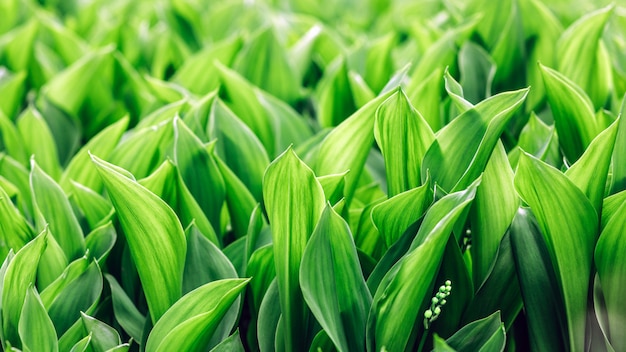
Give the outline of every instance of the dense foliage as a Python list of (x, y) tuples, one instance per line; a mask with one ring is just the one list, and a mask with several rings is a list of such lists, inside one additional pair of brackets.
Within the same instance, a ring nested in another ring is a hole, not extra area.
[(0, 263), (0, 338), (5, 351), (405, 351), (626, 350), (626, 233), (626, 121), (620, 114), (626, 103), (626, 4), (599, 5), (599, 1), (481, 0), (406, 1), (378, 0), (153, 1), (149, 0), (1, 0), (0, 5)]

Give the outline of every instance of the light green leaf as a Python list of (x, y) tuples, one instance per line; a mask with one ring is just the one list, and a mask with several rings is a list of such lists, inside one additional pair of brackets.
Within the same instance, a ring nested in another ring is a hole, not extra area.
[(58, 352), (58, 344), (56, 332), (53, 324), (34, 286), (30, 286), (27, 291), (20, 318), (19, 325), (19, 332), (22, 343), (22, 347), (25, 351)]
[(113, 276), (105, 273), (105, 277), (110, 285), (113, 310), (116, 320), (124, 330), (129, 335), (136, 341), (141, 341), (144, 324), (147, 318), (141, 314), (129, 297)]
[(86, 236), (85, 243), (90, 257), (97, 260), (100, 265), (104, 264), (105, 260), (115, 244), (117, 239), (117, 234), (112, 221), (108, 221), (108, 222), (96, 228)]
[(170, 160), (166, 160), (153, 174), (146, 178), (139, 181), (139, 184), (145, 187), (165, 201), (176, 213), (182, 226), (189, 226), (193, 221), (202, 234), (208, 239), (219, 246), (220, 242), (213, 227), (200, 207), (186, 186), (177, 168)]
[(170, 120), (154, 126), (135, 130), (126, 138), (120, 142), (110, 154), (107, 160), (118, 167), (126, 170), (137, 178), (142, 178), (147, 176), (157, 168), (163, 160), (165, 155), (169, 153), (174, 136), (173, 125)]
[(257, 324), (257, 330), (259, 345), (260, 352), (284, 351), (284, 337), (277, 341), (278, 337), (278, 332), (281, 316), (279, 290), (277, 280), (273, 280), (264, 296), (259, 309), (259, 316)]
[(31, 106), (24, 111), (19, 117), (16, 124), (25, 148), (29, 156), (34, 155), (41, 164), (42, 169), (56, 180), (61, 176), (61, 169), (57, 152), (57, 148), (51, 131), (45, 120), (37, 110)]
[(623, 350), (626, 346), (626, 341), (623, 333), (626, 328), (626, 306), (622, 298), (622, 293), (625, 288), (626, 278), (626, 266), (621, 258), (626, 246), (626, 242), (623, 236), (623, 227), (625, 219), (626, 209), (626, 200), (620, 204), (618, 209), (606, 224), (603, 229), (596, 245), (594, 258), (604, 297), (608, 319), (608, 336), (609, 340), (616, 351)]
[(569, 336), (570, 348), (574, 350), (583, 349), (588, 290), (593, 256), (593, 247), (596, 240), (598, 225), (598, 215), (585, 195), (565, 176), (556, 169), (525, 153), (520, 158), (518, 169), (515, 178), (515, 186), (522, 199), (530, 206), (536, 216), (549, 251), (552, 264), (555, 271), (564, 300)]
[(476, 198), (470, 213), (472, 243), (470, 249), (472, 256), (472, 270), (474, 286), (479, 287), (487, 277), (497, 256), (501, 241), (511, 222), (519, 206), (519, 200), (513, 184), (514, 176), (508, 162), (504, 147), (499, 140), (482, 175), (482, 181), (477, 190)]
[(420, 171), (423, 158), (435, 137), (428, 124), (421, 115), (411, 104), (403, 90), (399, 89), (380, 105), (376, 112), (376, 122), (374, 126), (374, 135), (384, 157), (387, 183), (389, 198), (422, 185)]
[(226, 193), (226, 202), (229, 210), (229, 214), (231, 221), (232, 230), (236, 238), (241, 238), (246, 234), (250, 217), (257, 203), (254, 197), (239, 178), (229, 168), (219, 157), (215, 157), (215, 161), (224, 180)]
[(245, 352), (245, 349), (241, 340), (239, 329), (237, 329), (232, 335), (225, 339), (212, 349), (210, 352)]
[(36, 219), (37, 227), (41, 229), (49, 224), (51, 233), (63, 250), (68, 260), (72, 260), (80, 257), (84, 254), (85, 250), (84, 236), (81, 227), (72, 210), (69, 200), (59, 185), (38, 166), (34, 159), (31, 162), (30, 186), (36, 209), (38, 215)]
[(591, 143), (583, 154), (565, 173), (565, 174), (587, 197), (596, 210), (597, 214), (601, 214), (601, 208), (605, 192), (606, 183), (617, 134), (620, 123), (619, 119), (609, 127), (598, 135)]
[(464, 112), (436, 134), (436, 139), (427, 152), (422, 163), (422, 179), (425, 178), (426, 170), (430, 170), (430, 174), (433, 180), (446, 191), (463, 189), (476, 179), (483, 171), (500, 136), (518, 108), (522, 105), (528, 93), (528, 88), (516, 91), (501, 93), (481, 102), (474, 107)]
[(38, 289), (43, 291), (46, 287), (60, 276), (68, 264), (68, 260), (63, 251), (63, 250), (56, 241), (53, 236), (47, 237), (47, 244), (39, 262), (37, 276), (37, 283)]
[(102, 69), (107, 61), (111, 59), (111, 55), (114, 50), (112, 46), (108, 46), (91, 52), (81, 58), (56, 76), (42, 87), (42, 94), (53, 103), (74, 117), (78, 117), (80, 110), (92, 84), (94, 78), (98, 71)]
[(391, 247), (411, 225), (421, 218), (433, 201), (433, 190), (428, 177), (423, 185), (412, 189), (399, 194), (374, 206), (371, 212), (371, 218), (374, 224), (385, 241), (387, 247)]
[(217, 139), (215, 147), (216, 153), (228, 166), (247, 187), (257, 200), (261, 200), (262, 190), (262, 180), (263, 174), (270, 161), (267, 153), (263, 145), (249, 127), (244, 123), (220, 100), (217, 100), (212, 104), (209, 116), (208, 133), (211, 139)]
[(227, 279), (212, 282), (202, 286), (188, 293), (175, 303), (157, 322), (151, 332), (146, 343), (146, 352), (159, 351), (167, 351), (174, 347), (183, 350), (191, 350), (206, 349), (210, 339), (219, 323), (230, 307), (244, 289), (250, 279)]
[(235, 55), (240, 49), (243, 42), (239, 36), (235, 36), (205, 47), (202, 50), (187, 58), (179, 68), (171, 79), (171, 81), (179, 84), (185, 87), (191, 92), (198, 94), (204, 94), (215, 89), (219, 86), (219, 76), (215, 66), (211, 63), (216, 60), (230, 67)]
[(459, 69), (461, 76), (460, 84), (463, 88), (463, 97), (472, 104), (476, 104), (485, 99), (491, 96), (492, 83), (496, 72), (496, 64), (486, 51), (479, 46), (469, 41), (461, 46), (458, 59), (459, 63)]
[[(182, 278), (186, 248), (186, 243), (182, 227), (174, 212), (165, 202), (142, 186), (113, 169), (110, 164), (92, 155), (92, 159), (96, 165), (112, 202), (129, 246), (132, 257), (140, 277), (150, 312), (152, 321), (156, 322), (171, 305), (182, 295)], [(158, 222), (152, 221), (159, 218)]]
[(233, 68), (254, 85), (266, 91), (280, 99), (290, 103), (294, 102), (300, 96), (301, 80), (296, 70), (289, 59), (287, 51), (283, 44), (280, 42), (280, 38), (274, 27), (266, 27), (260, 29), (253, 34), (242, 48), (233, 64)]
[(24, 217), (14, 205), (2, 186), (0, 186), (0, 240), (3, 244), (0, 248), (0, 259), (3, 260), (11, 249), (17, 251), (30, 241), (34, 234), (33, 229)]
[(9, 74), (3, 67), (0, 71), (0, 95), (4, 96), (0, 103), (0, 112), (8, 116), (14, 116), (20, 110), (21, 103), (24, 99), (24, 95), (26, 86), (26, 80), (27, 76), (25, 71), (21, 71), (15, 74)]
[(345, 196), (349, 202), (357, 187), (357, 182), (361, 174), (374, 140), (373, 130), (375, 123), (375, 112), (380, 104), (392, 95), (395, 91), (389, 91), (366, 104), (329, 133), (320, 144), (314, 169), (319, 176), (341, 173), (350, 170), (346, 177)]
[(280, 295), (280, 304), (285, 324), (285, 349), (290, 350), (295, 349), (305, 341), (309, 341), (314, 336), (309, 336), (308, 313), (299, 284), (300, 263), (308, 240), (322, 212), (325, 202), (323, 190), (311, 169), (299, 159), (293, 150), (289, 148), (274, 161), (270, 165), (266, 171), (263, 182), (264, 200), (272, 232), (274, 247), (274, 257), (277, 278)]
[[(613, 194), (626, 189), (626, 162), (624, 162), (626, 159), (626, 118), (622, 117), (620, 121), (613, 151), (613, 174), (611, 192)], [(621, 116), (626, 116), (626, 99), (623, 99), (620, 111)]]
[(595, 109), (603, 107), (609, 97), (610, 92), (613, 87), (612, 80), (612, 69), (609, 55), (602, 41), (603, 33), (608, 20), (613, 12), (613, 6), (608, 6), (588, 14), (574, 22), (562, 35), (557, 44), (555, 55), (557, 59), (557, 67), (559, 71), (569, 78), (588, 93)]
[(576, 161), (583, 153), (596, 135), (599, 133), (595, 117), (593, 105), (589, 98), (581, 88), (562, 74), (550, 68), (539, 64), (540, 70), (542, 74), (547, 96), (555, 122), (555, 126), (559, 137), (559, 142), (564, 155), (572, 163)]
[(73, 206), (77, 207), (91, 229), (94, 229), (112, 218), (114, 213), (114, 209), (108, 200), (101, 195), (90, 188), (70, 180), (71, 186), (71, 194), (69, 199)]
[(558, 138), (556, 134), (554, 125), (548, 126), (533, 112), (531, 112), (528, 122), (523, 128), (518, 139), (518, 147), (509, 152), (509, 159), (512, 166), (516, 167), (518, 163), (520, 155), (524, 151), (553, 166), (558, 167), (562, 164), (562, 157), (559, 148)]
[(86, 314), (81, 312), (81, 320), (85, 333), (91, 336), (90, 346), (94, 352), (104, 352), (112, 349), (121, 344), (121, 340), (117, 331), (110, 326)]
[(18, 326), (24, 301), (29, 287), (35, 283), (38, 263), (45, 248), (49, 233), (46, 227), (37, 237), (21, 248), (9, 262), (3, 278), (2, 302), (2, 338), (5, 346), (8, 340), (15, 346), (19, 346)]
[(72, 190), (71, 180), (77, 182), (97, 192), (101, 191), (102, 184), (95, 168), (91, 163), (88, 153), (90, 152), (94, 154), (102, 156), (104, 158), (108, 158), (110, 154), (118, 143), (127, 127), (130, 119), (126, 117), (104, 129), (83, 146), (71, 160), (65, 169), (59, 182), (61, 186), (67, 193)]
[(332, 127), (338, 125), (357, 110), (350, 84), (346, 60), (343, 56), (336, 59), (325, 69), (324, 74), (316, 88), (316, 93), (318, 121), (322, 127)]
[(264, 145), (266, 150), (269, 155), (274, 155), (274, 138), (272, 132), (272, 122), (270, 117), (258, 101), (255, 89), (255, 87), (236, 72), (226, 67), (219, 63), (214, 63), (218, 68), (221, 79), (222, 87), (227, 96), (225, 100), (233, 111), (254, 133)]
[(371, 302), (371, 295), (365, 283), (351, 232), (345, 220), (327, 204), (309, 241), (303, 255), (300, 270), (300, 282), (304, 298), (314, 315), (340, 351), (362, 351), (365, 347), (365, 331), (367, 316)]
[[(50, 304), (47, 304), (43, 294), (56, 283), (52, 283), (42, 294), (42, 300), (48, 309), (48, 313), (55, 326), (58, 336), (63, 336), (80, 318), (80, 312), (88, 312), (90, 315), (90, 308), (95, 307), (100, 297), (103, 287), (102, 278), (102, 274), (96, 260), (93, 260), (85, 270), (73, 280), (66, 280), (61, 276), (61, 282), (65, 281), (65, 285), (61, 286)], [(63, 345), (60, 340), (60, 350), (64, 350)]]
[(184, 123), (180, 118), (174, 118), (175, 144), (174, 150), (175, 160), (183, 180), (209, 220), (214, 229), (219, 235), (220, 229), (220, 215), (225, 196), (225, 188), (224, 181), (212, 154), (207, 151), (201, 141)]
[(452, 336), (446, 340), (447, 344), (456, 351), (461, 352), (481, 351), (488, 352), (503, 351), (505, 346), (506, 339), (505, 334), (504, 325), (501, 320), (499, 310), (488, 317), (475, 321), (463, 327)]
[(0, 111), (0, 145), (8, 155), (10, 155), (24, 165), (26, 165), (28, 158), (27, 152), (21, 137), (17, 128), (14, 124), (5, 114)]

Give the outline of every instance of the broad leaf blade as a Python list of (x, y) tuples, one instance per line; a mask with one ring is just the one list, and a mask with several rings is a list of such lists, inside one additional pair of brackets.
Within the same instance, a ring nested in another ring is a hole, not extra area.
[(360, 351), (365, 349), (365, 331), (367, 316), (371, 300), (371, 295), (365, 283), (359, 262), (355, 245), (347, 223), (327, 204), (303, 254), (300, 270), (300, 281), (304, 298), (315, 316), (340, 351)]
[(515, 186), (522, 199), (528, 204), (536, 215), (549, 251), (552, 264), (556, 273), (564, 301), (568, 327), (570, 347), (574, 349), (582, 349), (584, 341), (585, 317), (587, 310), (587, 298), (592, 262), (594, 244), (596, 240), (598, 224), (598, 215), (585, 195), (565, 176), (556, 169), (527, 154), (521, 156), (515, 180)]
[[(182, 278), (186, 249), (186, 243), (182, 227), (174, 212), (165, 202), (142, 186), (113, 169), (110, 164), (96, 157), (92, 156), (113, 204), (123, 229), (135, 264), (141, 279), (153, 322), (157, 321), (170, 306), (181, 296), (182, 288)], [(158, 222), (152, 221), (159, 218)]]
[(323, 190), (311, 169), (299, 159), (293, 150), (290, 148), (270, 164), (265, 174), (263, 183), (265, 204), (272, 232), (274, 247), (274, 256), (278, 286), (280, 294), (281, 308), (285, 325), (285, 349), (290, 350), (313, 337), (308, 335), (308, 313), (299, 284), (300, 263), (308, 240), (322, 212), (325, 202)]

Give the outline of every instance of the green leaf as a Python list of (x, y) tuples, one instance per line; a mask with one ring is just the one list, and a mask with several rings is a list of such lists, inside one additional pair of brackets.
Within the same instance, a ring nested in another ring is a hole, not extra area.
[(601, 214), (601, 208), (605, 192), (606, 183), (619, 125), (619, 119), (609, 127), (598, 135), (591, 143), (583, 154), (565, 173), (565, 174), (587, 197), (596, 210), (597, 214)]
[(54, 352), (58, 351), (58, 345), (56, 332), (53, 324), (34, 286), (30, 286), (27, 291), (20, 318), (19, 325), (19, 332), (22, 343), (22, 348), (26, 351), (31, 351)]
[(42, 254), (45, 249), (47, 240), (49, 233), (46, 227), (37, 237), (21, 248), (9, 262), (3, 278), (2, 302), (2, 337), (5, 347), (8, 340), (16, 346), (19, 346), (18, 326), (25, 298), (29, 287), (35, 283), (38, 263)]
[(469, 41), (461, 46), (458, 59), (459, 63), (459, 70), (461, 74), (461, 78), (460, 83), (463, 88), (463, 97), (472, 104), (476, 104), (485, 99), (491, 96), (492, 85), (496, 71), (496, 64), (486, 51), (479, 46)]
[(129, 335), (136, 341), (141, 341), (142, 334), (144, 323), (147, 319), (137, 309), (132, 301), (113, 276), (105, 273), (105, 277), (110, 285), (113, 310), (116, 320), (124, 330)]
[(263, 174), (270, 162), (267, 152), (259, 140), (246, 124), (241, 121), (221, 100), (216, 100), (212, 105), (209, 117), (208, 134), (211, 139), (217, 139), (215, 150), (218, 155), (247, 187), (257, 200), (261, 200), (262, 190), (262, 180)]
[(11, 249), (16, 251), (23, 247), (33, 237), (34, 233), (33, 229), (24, 217), (14, 205), (2, 186), (0, 186), (0, 240), (3, 244), (0, 248), (0, 257), (3, 261)]
[(367, 342), (368, 350), (377, 351), (384, 347), (390, 351), (411, 349), (420, 335), (424, 333), (420, 323), (427, 306), (430, 302), (430, 294), (448, 241), (454, 225), (474, 197), (478, 183), (476, 181), (471, 187), (464, 191), (453, 193), (439, 200), (428, 212), (407, 254), (392, 267), (382, 280), (374, 296), (367, 324)]
[(280, 99), (290, 103), (294, 102), (300, 96), (301, 80), (287, 55), (286, 49), (279, 39), (278, 33), (274, 27), (266, 27), (260, 29), (253, 34), (242, 48), (233, 64), (233, 68), (254, 85), (266, 91)]
[(151, 332), (146, 343), (146, 352), (169, 350), (173, 347), (185, 350), (193, 350), (206, 349), (210, 339), (219, 323), (230, 307), (244, 289), (250, 279), (228, 279), (211, 282), (188, 293), (175, 303), (157, 322)]
[(252, 297), (252, 301), (255, 313), (259, 313), (262, 302), (267, 291), (276, 276), (273, 247), (271, 244), (258, 248), (250, 257), (246, 270), (246, 275), (252, 278), (250, 284), (250, 289)]
[(0, 112), (8, 116), (14, 116), (18, 111), (23, 100), (25, 91), (27, 75), (25, 71), (21, 71), (15, 74), (10, 74), (3, 70), (0, 73), (0, 93), (3, 97), (2, 101), (0, 101)]
[(115, 244), (117, 239), (117, 234), (112, 221), (108, 221), (108, 222), (99, 227), (96, 228), (86, 236), (85, 240), (86, 248), (88, 249), (90, 257), (97, 260), (100, 265), (102, 265)]
[(49, 224), (51, 233), (64, 252), (67, 258), (71, 260), (81, 257), (85, 251), (85, 245), (83, 232), (72, 210), (71, 204), (61, 188), (54, 180), (43, 171), (33, 159), (31, 162), (31, 169), (30, 180), (32, 195), (38, 215), (36, 219), (37, 227), (41, 229)]
[(459, 352), (484, 351), (503, 351), (506, 342), (504, 325), (501, 320), (499, 310), (488, 317), (475, 321), (463, 327), (452, 336), (445, 341), (450, 347)]
[(101, 191), (102, 185), (100, 178), (97, 176), (97, 172), (90, 160), (88, 153), (90, 152), (94, 154), (102, 156), (104, 158), (108, 158), (110, 154), (118, 143), (127, 127), (130, 119), (126, 117), (104, 129), (86, 143), (74, 156), (63, 172), (59, 183), (66, 192), (70, 192), (72, 188), (71, 181), (77, 182), (96, 191)]
[(548, 100), (554, 119), (556, 129), (559, 136), (559, 142), (564, 155), (572, 163), (576, 161), (583, 153), (596, 135), (599, 133), (595, 117), (593, 105), (589, 98), (581, 88), (562, 74), (550, 68), (539, 64), (540, 70), (542, 74)]
[(272, 232), (276, 273), (280, 295), (280, 304), (285, 324), (285, 350), (293, 350), (305, 341), (309, 341), (313, 336), (308, 336), (308, 313), (299, 284), (300, 263), (308, 240), (322, 212), (325, 202), (323, 190), (311, 169), (299, 159), (293, 150), (289, 148), (274, 161), (270, 165), (266, 171), (263, 182), (264, 200)]
[(146, 178), (139, 181), (139, 183), (168, 203), (176, 213), (182, 225), (187, 226), (193, 222), (207, 239), (216, 244), (220, 243), (213, 227), (200, 207), (186, 186), (177, 168), (170, 160), (166, 160), (153, 174)]
[(235, 36), (205, 47), (202, 50), (187, 58), (179, 68), (171, 79), (171, 81), (177, 83), (186, 88), (191, 92), (198, 94), (204, 94), (219, 87), (219, 77), (217, 68), (211, 63), (216, 60), (230, 67), (235, 55), (240, 49), (243, 42), (239, 36)]
[(558, 167), (562, 164), (562, 157), (559, 150), (558, 138), (556, 135), (554, 125), (548, 126), (532, 111), (528, 121), (521, 131), (518, 141), (518, 147), (509, 152), (509, 159), (512, 166), (517, 166), (521, 153), (524, 151), (553, 166)]
[(17, 128), (14, 124), (4, 113), (0, 112), (0, 146), (10, 155), (24, 165), (27, 163), (28, 159), (27, 151)]
[(206, 238), (203, 234), (199, 232), (197, 228), (194, 223), (186, 230), (187, 250), (184, 274), (183, 279), (183, 292), (187, 293), (207, 283), (222, 279), (238, 278), (237, 273), (233, 265), (220, 249)]
[(549, 67), (555, 67), (557, 57), (555, 53), (556, 49), (555, 45), (563, 32), (563, 27), (558, 17), (551, 10), (548, 5), (539, 0), (532, 0), (518, 2), (521, 15), (523, 19), (522, 23), (524, 32), (527, 38), (532, 38), (536, 40), (531, 47), (527, 47), (526, 71), (528, 84), (532, 87), (527, 100), (526, 111), (534, 109), (545, 100), (545, 96), (546, 92), (542, 83), (541, 73), (539, 68), (535, 63), (540, 62)]
[(380, 105), (376, 112), (376, 122), (374, 126), (374, 133), (376, 141), (380, 147), (385, 160), (385, 167), (387, 178), (388, 193), (390, 197), (412, 189), (421, 185), (421, 178), (420, 171), (423, 158), (434, 139), (434, 135), (428, 124), (420, 114), (411, 104), (403, 90), (399, 89)]
[(71, 181), (71, 189), (70, 202), (79, 209), (90, 228), (94, 229), (112, 218), (114, 213), (114, 209), (108, 199), (105, 198), (91, 189), (81, 184)]
[(385, 241), (387, 247), (391, 247), (413, 223), (423, 216), (427, 209), (433, 201), (433, 190), (428, 177), (423, 185), (401, 193), (378, 204), (373, 207), (371, 213), (371, 219)]
[(316, 98), (319, 124), (323, 127), (332, 127), (338, 125), (357, 110), (349, 79), (347, 63), (345, 58), (341, 56), (336, 59), (325, 69), (324, 74), (316, 88)]
[(527, 320), (530, 344), (533, 351), (554, 350), (566, 350), (567, 342), (567, 335), (564, 309), (562, 309), (563, 303), (554, 270), (551, 264), (547, 247), (543, 239), (538, 223), (530, 210), (525, 208), (519, 208), (509, 230), (513, 255), (515, 262), (515, 268), (519, 281), (519, 285), (524, 304), (524, 309)]
[(174, 136), (173, 126), (172, 122), (168, 120), (155, 126), (138, 129), (133, 130), (133, 133), (119, 143), (111, 153), (107, 159), (113, 164), (128, 171), (137, 178), (142, 178), (147, 176), (158, 167), (167, 153), (169, 153)]
[(283, 335), (282, 339), (277, 341), (278, 338), (277, 333), (281, 317), (280, 301), (278, 284), (278, 280), (273, 280), (264, 296), (259, 309), (259, 316), (257, 324), (257, 330), (260, 352), (280, 351), (284, 351)]
[(27, 153), (30, 156), (34, 155), (41, 164), (42, 169), (56, 180), (61, 176), (61, 169), (57, 152), (57, 148), (51, 131), (46, 122), (38, 111), (33, 107), (28, 107), (19, 117), (16, 124)]
[[(89, 266), (73, 280), (67, 280), (59, 289), (49, 305), (44, 297), (44, 295), (49, 288), (56, 283), (52, 283), (46, 290), (42, 291), (42, 299), (47, 307), (49, 315), (53, 322), (58, 336), (62, 336), (72, 328), (76, 321), (80, 319), (80, 312), (89, 312), (90, 308), (95, 307), (103, 289), (102, 274), (96, 260), (93, 260)], [(62, 341), (59, 342), (60, 350), (64, 350)], [(60, 276), (61, 281), (66, 278)]]
[[(626, 163), (623, 161), (626, 160), (626, 118), (620, 118), (620, 121), (613, 151), (613, 176), (611, 189), (611, 193), (616, 193), (623, 190), (626, 190)], [(626, 116), (626, 99), (623, 99), (620, 111), (621, 116)]]
[(37, 276), (37, 281), (38, 289), (43, 290), (51, 283), (60, 276), (68, 264), (68, 260), (59, 244), (55, 240), (53, 236), (47, 237), (47, 244), (39, 262)]
[(480, 286), (487, 277), (497, 256), (501, 241), (511, 222), (519, 205), (519, 200), (515, 192), (513, 181), (515, 176), (509, 165), (502, 142), (498, 142), (484, 171), (481, 184), (478, 188), (475, 200), (470, 214), (472, 243), (470, 249), (472, 256), (472, 265), (473, 281), (476, 287)]
[(81, 312), (81, 320), (85, 333), (91, 336), (90, 346), (94, 352), (103, 352), (111, 350), (121, 344), (121, 340), (117, 331), (110, 326), (86, 314)]
[(175, 143), (174, 152), (175, 158), (175, 162), (185, 183), (211, 223), (216, 232), (220, 233), (220, 215), (225, 196), (225, 188), (224, 181), (213, 157), (205, 148), (201, 140), (178, 118), (174, 118)]
[(319, 176), (341, 173), (350, 170), (346, 177), (345, 196), (349, 202), (356, 189), (358, 180), (361, 174), (374, 139), (373, 131), (375, 123), (375, 112), (379, 105), (393, 94), (392, 90), (373, 100), (361, 108), (335, 128), (324, 138), (320, 145), (314, 169)]
[(536, 216), (549, 251), (551, 261), (557, 276), (560, 289), (563, 296), (568, 325), (570, 347), (574, 350), (583, 348), (588, 291), (596, 233), (598, 226), (598, 216), (588, 199), (568, 178), (555, 169), (528, 154), (524, 154), (520, 158), (518, 169), (515, 178), (515, 186), (522, 199), (530, 206)]
[(327, 204), (309, 241), (303, 255), (300, 270), (300, 282), (304, 298), (314, 315), (340, 351), (362, 351), (365, 347), (365, 331), (367, 316), (371, 302), (371, 295), (365, 283), (351, 232), (345, 220)]
[(528, 88), (516, 91), (501, 93), (481, 102), (463, 113), (437, 133), (436, 139), (427, 152), (422, 163), (422, 179), (425, 178), (426, 170), (430, 170), (430, 174), (433, 180), (446, 191), (463, 189), (476, 179), (483, 171), (500, 136), (516, 111), (524, 101), (528, 93)]
[[(501, 312), (503, 320), (507, 329), (511, 326), (522, 308), (523, 304), (515, 265), (510, 233), (506, 233), (502, 239), (498, 248), (490, 270), (476, 291), (473, 300), (469, 303), (462, 319), (466, 322), (479, 318), (497, 310)], [(472, 268), (474, 271), (474, 261), (472, 261)]]
[(215, 159), (217, 165), (224, 180), (226, 193), (226, 201), (229, 211), (232, 229), (236, 238), (240, 238), (246, 234), (250, 217), (257, 203), (254, 197), (239, 178), (238, 178), (218, 156)]
[(623, 252), (626, 246), (626, 242), (623, 237), (623, 225), (625, 220), (626, 202), (623, 201), (615, 213), (606, 224), (603, 229), (596, 245), (594, 258), (604, 297), (608, 319), (608, 336), (609, 340), (616, 351), (626, 348), (626, 340), (624, 340), (623, 332), (626, 327), (626, 306), (623, 301), (621, 294), (625, 288), (626, 270), (626, 266), (621, 258)]
[(613, 12), (613, 6), (608, 6), (588, 14), (579, 19), (564, 32), (558, 42), (555, 53), (559, 71), (569, 78), (589, 94), (595, 108), (601, 108), (606, 103), (612, 88), (612, 67), (608, 53), (602, 41), (603, 33), (608, 20)]
[(272, 132), (272, 122), (270, 117), (258, 101), (256, 92), (254, 86), (236, 72), (218, 63), (214, 63), (218, 68), (221, 79), (222, 87), (229, 98), (224, 100), (229, 103), (229, 106), (238, 117), (250, 128), (263, 144), (266, 150), (269, 155), (274, 155), (274, 138)]
[(244, 352), (245, 349), (241, 340), (239, 329), (237, 329), (232, 335), (225, 339), (212, 349), (211, 348), (210, 352)]
[[(186, 248), (186, 243), (182, 227), (174, 212), (165, 202), (142, 186), (118, 172), (108, 163), (92, 155), (92, 160), (96, 165), (113, 204), (130, 249), (131, 254), (142, 282), (152, 321), (156, 322), (170, 306), (180, 298), (182, 291), (182, 278)], [(152, 221), (159, 218), (158, 222)]]
[(88, 53), (56, 76), (42, 87), (42, 96), (44, 96), (57, 106), (74, 117), (79, 117), (80, 108), (83, 104), (98, 71), (102, 69), (107, 61), (111, 59), (111, 55), (114, 49), (111, 45)]

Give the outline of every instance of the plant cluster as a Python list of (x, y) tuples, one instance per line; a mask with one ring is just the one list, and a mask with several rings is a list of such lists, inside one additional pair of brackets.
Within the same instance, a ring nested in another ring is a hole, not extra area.
[(364, 0), (225, 0), (1, 0), (0, 15), (0, 341), (4, 351), (430, 351), (626, 351), (626, 235), (626, 120), (620, 116), (626, 106), (626, 4), (600, 5), (598, 1), (534, 0)]

